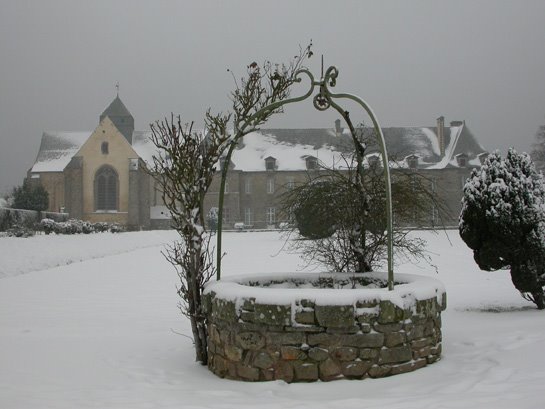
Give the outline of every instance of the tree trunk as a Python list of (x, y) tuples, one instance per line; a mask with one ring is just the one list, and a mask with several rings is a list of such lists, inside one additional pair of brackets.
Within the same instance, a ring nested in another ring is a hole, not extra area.
[(545, 299), (543, 291), (531, 295), (533, 296), (534, 302), (539, 310), (541, 310), (545, 309)]
[(196, 354), (196, 361), (200, 362), (203, 365), (207, 365), (208, 361), (207, 346), (207, 335), (205, 317), (202, 310), (201, 289), (197, 278), (201, 273), (200, 254), (193, 254), (194, 259), (193, 266), (193, 270), (190, 275), (189, 283), (190, 287), (188, 289), (190, 293), (189, 302), (188, 306)]
[(516, 289), (522, 293), (531, 294), (531, 299), (536, 305), (538, 309), (545, 309), (545, 297), (542, 286), (538, 280), (537, 273), (533, 263), (529, 262), (523, 264), (511, 266), (511, 279)]
[(208, 361), (207, 346), (207, 334), (206, 327), (205, 318), (202, 312), (197, 311), (195, 307), (197, 303), (196, 303), (191, 300), (189, 307), (190, 319), (195, 347), (196, 357), (196, 361), (200, 362), (203, 365), (207, 365)]

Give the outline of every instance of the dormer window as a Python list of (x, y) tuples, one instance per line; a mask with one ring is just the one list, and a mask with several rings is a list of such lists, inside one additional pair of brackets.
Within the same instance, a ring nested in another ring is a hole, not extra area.
[(274, 157), (270, 156), (265, 159), (265, 167), (267, 171), (272, 171), (276, 170), (276, 160)]
[(483, 165), (485, 160), (488, 158), (489, 154), (488, 152), (484, 152), (480, 154), (479, 153), (478, 158), (479, 160), (481, 165)]
[(230, 169), (233, 167), (233, 163), (230, 161), (228, 165), (227, 163), (227, 159), (226, 157), (222, 157), (221, 159), (220, 157), (220, 169), (223, 170), (227, 165), (229, 170)]
[(456, 155), (457, 165), (462, 168), (467, 166), (468, 156), (467, 154), (463, 153)]
[(101, 153), (106, 155), (107, 154), (109, 153), (109, 146), (108, 142), (104, 141), (101, 145)]
[(311, 156), (307, 156), (305, 160), (306, 162), (306, 166), (307, 170), (317, 170), (318, 168), (318, 159), (315, 157)]
[(366, 157), (370, 168), (376, 168), (378, 165), (379, 167), (379, 156), (377, 155), (370, 155)]
[(412, 169), (416, 169), (418, 168), (419, 158), (417, 155), (411, 155), (407, 157), (406, 156), (406, 161), (409, 168)]

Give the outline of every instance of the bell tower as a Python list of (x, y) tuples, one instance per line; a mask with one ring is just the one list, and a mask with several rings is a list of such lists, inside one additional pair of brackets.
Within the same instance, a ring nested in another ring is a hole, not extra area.
[(132, 146), (132, 137), (134, 129), (134, 118), (119, 97), (119, 87), (120, 86), (116, 85), (117, 91), (116, 97), (100, 116), (99, 121), (101, 121), (107, 116), (113, 123), (116, 127), (124, 136)]

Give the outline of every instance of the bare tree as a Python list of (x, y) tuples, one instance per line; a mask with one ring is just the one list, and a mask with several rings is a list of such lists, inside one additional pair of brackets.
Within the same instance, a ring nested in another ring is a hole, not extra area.
[[(180, 234), (180, 240), (167, 247), (164, 256), (175, 268), (179, 277), (178, 293), (181, 299), (180, 311), (190, 319), (196, 352), (196, 360), (207, 365), (207, 337), (206, 318), (203, 310), (202, 297), (204, 286), (216, 273), (209, 233), (205, 232), (204, 198), (212, 182), (218, 164), (227, 151), (232, 152), (239, 138), (256, 129), (274, 114), (283, 110), (273, 105), (288, 98), (291, 86), (298, 81), (296, 75), (304, 60), (312, 55), (309, 44), (289, 65), (266, 62), (261, 66), (254, 62), (247, 66), (246, 76), (235, 82), (235, 89), (231, 96), (233, 113), (212, 115), (209, 110), (205, 116), (204, 132), (193, 131), (193, 124), (183, 124), (180, 116), (158, 121), (151, 125), (152, 141), (159, 151), (154, 157), (151, 172), (159, 185), (164, 203), (172, 216), (172, 226)], [(227, 126), (234, 119), (234, 132), (229, 132)], [(220, 198), (219, 209), (219, 221), (221, 230), (221, 214), (222, 204)], [(228, 166), (224, 166), (221, 172), (227, 172)]]
[(204, 197), (210, 186), (215, 172), (215, 166), (221, 155), (228, 145), (229, 137), (227, 126), (231, 115), (212, 115), (208, 112), (205, 119), (206, 133), (193, 131), (193, 124), (182, 124), (180, 117), (163, 120), (152, 125), (152, 140), (159, 152), (153, 157), (153, 173), (160, 186), (163, 201), (172, 216), (172, 225), (180, 235), (181, 240), (169, 246), (164, 253), (166, 258), (175, 268), (180, 279), (178, 293), (181, 298), (180, 306), (181, 312), (190, 319), (196, 351), (196, 360), (207, 364), (207, 338), (205, 317), (202, 308), (202, 293), (204, 285), (216, 272), (209, 248), (210, 236), (205, 234), (205, 226), (203, 205)]
[[(367, 144), (363, 142), (357, 149), (364, 148), (358, 155), (344, 156), (344, 163), (338, 164), (335, 169), (322, 166), (320, 172), (309, 176), (307, 181), (286, 192), (282, 197), (284, 212), (292, 214), (295, 219), (294, 232), (299, 235), (299, 239), (292, 242), (292, 249), (301, 253), (308, 262), (323, 265), (335, 272), (364, 272), (373, 271), (387, 256), (387, 247), (385, 186), (381, 168), (378, 162), (364, 167), (362, 162)], [(446, 207), (431, 188), (431, 183), (424, 176), (412, 172), (396, 172), (392, 177), (392, 202), (394, 214), (394, 230), (393, 241), (396, 256), (414, 259), (426, 258), (423, 240), (410, 236), (406, 226), (428, 224), (430, 212), (433, 205), (442, 214), (446, 214)], [(369, 140), (360, 134), (357, 138)], [(365, 129), (359, 126), (358, 131)]]

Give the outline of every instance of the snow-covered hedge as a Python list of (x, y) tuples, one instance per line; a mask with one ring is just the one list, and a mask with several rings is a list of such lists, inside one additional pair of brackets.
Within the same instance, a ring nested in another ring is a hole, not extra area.
[(51, 219), (57, 222), (62, 222), (68, 219), (68, 213), (42, 212), (29, 210), (6, 208), (0, 207), (0, 231), (5, 231), (27, 229), (34, 230), (41, 219), (46, 218)]
[(106, 232), (108, 231), (114, 233), (121, 232), (125, 229), (117, 223), (112, 224), (104, 222), (100, 222), (92, 223), (85, 221), (73, 219), (63, 222), (57, 222), (51, 219), (45, 218), (40, 221), (40, 229), (44, 231), (47, 234), (55, 233), (56, 234), (87, 234), (101, 232)]

